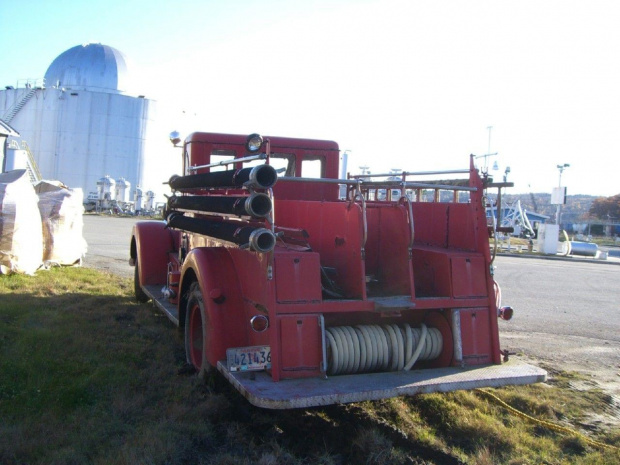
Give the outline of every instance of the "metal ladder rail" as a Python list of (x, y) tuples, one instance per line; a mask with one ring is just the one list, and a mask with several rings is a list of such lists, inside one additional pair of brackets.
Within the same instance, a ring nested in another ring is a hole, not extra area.
[(2, 119), (7, 123), (10, 123), (13, 119), (18, 113), (32, 97), (36, 93), (37, 89), (33, 88), (23, 96), (21, 100), (15, 103), (5, 114)]
[(31, 151), (26, 141), (22, 141), (22, 148), (26, 151), (27, 155), (27, 161), (29, 174), (31, 182), (34, 184), (42, 180), (42, 175), (35, 160)]

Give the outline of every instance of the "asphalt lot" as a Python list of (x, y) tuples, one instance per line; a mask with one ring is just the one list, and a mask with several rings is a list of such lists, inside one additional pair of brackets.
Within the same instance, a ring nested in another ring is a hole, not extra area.
[[(589, 375), (593, 381), (620, 398), (620, 259), (599, 260), (579, 257), (554, 257), (546, 258), (512, 254), (497, 256), (495, 277), (502, 289), (502, 304), (512, 306), (516, 312), (514, 318), (508, 322), (500, 320), (501, 347), (517, 354), (516, 358), (522, 358), (545, 367), (576, 371)], [(84, 215), (84, 236), (88, 244), (88, 251), (84, 260), (84, 266), (100, 269), (126, 277), (133, 277), (133, 267), (128, 265), (130, 240), (132, 226), (139, 219), (91, 215)]]

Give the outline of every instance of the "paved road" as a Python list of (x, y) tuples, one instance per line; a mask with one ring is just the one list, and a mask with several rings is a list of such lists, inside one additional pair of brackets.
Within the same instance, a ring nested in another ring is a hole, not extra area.
[(84, 266), (107, 271), (126, 277), (133, 277), (134, 268), (128, 265), (130, 240), (133, 225), (140, 219), (123, 217), (113, 217), (105, 215), (96, 215), (84, 214), (84, 236), (87, 242), (88, 250), (83, 262)]
[(502, 347), (513, 352), (522, 353), (533, 360), (548, 367), (558, 367), (565, 370), (578, 371), (592, 376), (592, 380), (620, 398), (620, 285), (620, 266), (610, 263), (576, 259), (555, 260), (501, 256), (497, 260), (496, 279), (501, 285), (503, 305), (512, 305), (515, 310), (515, 317), (509, 322), (500, 321), (500, 335)]
[[(503, 348), (522, 354), (536, 363), (591, 374), (596, 381), (620, 396), (620, 264), (579, 258), (558, 260), (500, 255), (496, 261), (496, 278), (502, 287), (503, 304), (513, 306), (516, 316), (509, 322), (500, 321), (500, 335)], [(128, 265), (131, 228), (138, 219), (88, 215), (84, 216), (84, 235), (89, 246), (83, 265), (104, 270), (127, 277), (133, 277), (133, 268)]]

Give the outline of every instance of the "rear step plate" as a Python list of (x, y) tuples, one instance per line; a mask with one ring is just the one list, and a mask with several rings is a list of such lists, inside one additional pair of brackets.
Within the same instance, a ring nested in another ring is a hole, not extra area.
[(302, 408), (380, 399), (421, 393), (442, 392), (509, 385), (522, 385), (546, 381), (547, 372), (540, 368), (513, 360), (499, 365), (489, 365), (480, 367), (460, 368), (455, 367), (395, 372), (331, 376), (327, 378), (309, 378), (285, 380), (274, 382), (266, 372), (231, 372), (227, 370), (225, 361), (217, 363), (217, 368), (249, 402), (261, 408), (278, 409)]

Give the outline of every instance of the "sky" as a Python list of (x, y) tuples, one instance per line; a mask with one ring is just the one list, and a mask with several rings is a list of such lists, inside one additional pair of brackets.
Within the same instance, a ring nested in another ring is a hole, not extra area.
[(550, 192), (561, 183), (559, 165), (570, 164), (561, 173), (561, 182), (570, 194), (609, 196), (620, 194), (620, 4), (617, 0), (560, 1), (444, 0), (204, 0), (171, 2), (155, 0), (30, 1), (0, 0), (0, 42), (3, 52), (0, 85), (15, 85), (19, 79), (42, 78), (51, 62), (65, 50), (93, 41), (114, 47), (127, 55), (137, 94), (157, 100), (158, 116), (170, 122), (171, 130), (220, 132), (336, 140), (349, 154), (348, 171), (355, 174), (361, 165), (378, 174), (394, 169), (420, 171), (468, 168), (469, 155), (496, 154), (476, 161), (498, 179), (505, 177), (516, 185), (508, 193)]

